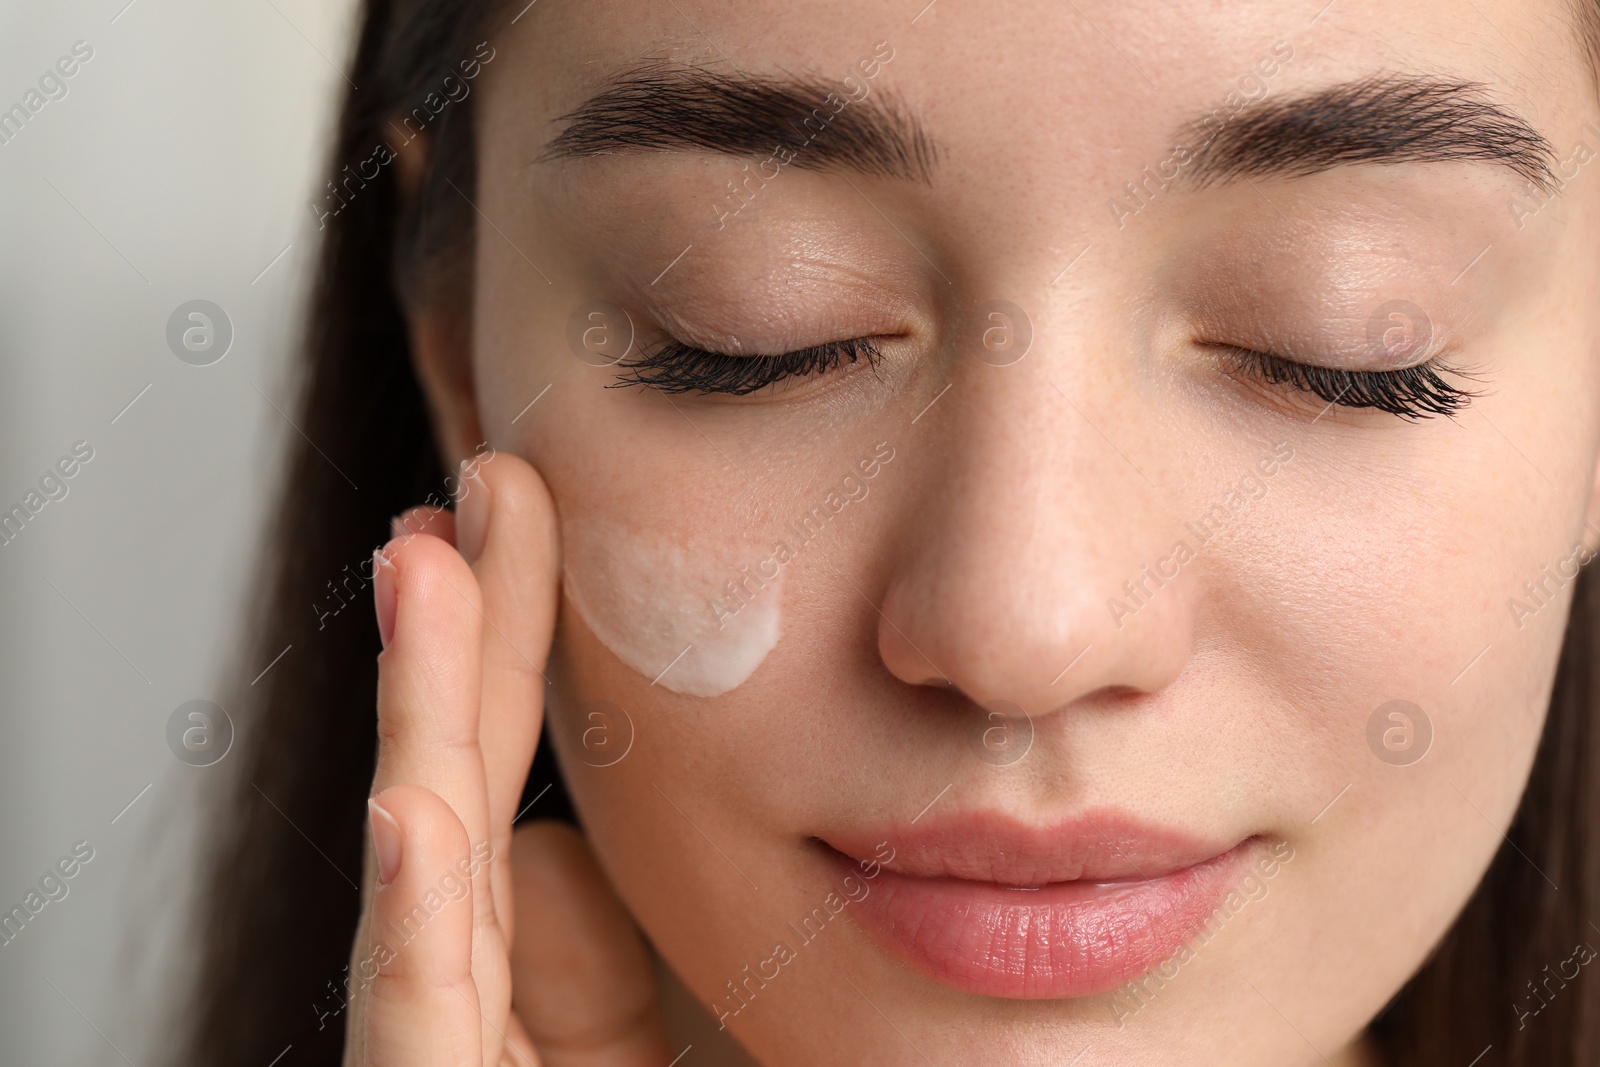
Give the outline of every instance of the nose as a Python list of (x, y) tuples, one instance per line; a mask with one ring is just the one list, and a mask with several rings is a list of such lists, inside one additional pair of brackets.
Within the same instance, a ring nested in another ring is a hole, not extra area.
[(942, 407), (945, 422), (910, 445), (927, 450), (902, 552), (889, 580), (878, 626), (879, 656), (896, 677), (911, 684), (954, 685), (979, 705), (1006, 700), (1037, 716), (1096, 694), (1158, 691), (1177, 677), (1189, 655), (1194, 608), (1200, 585), (1179, 521), (1162, 506), (1162, 494), (1118, 447), (1114, 437), (1150, 442), (1131, 417), (1113, 421), (1106, 413), (1136, 411), (1137, 387), (1083, 375), (1076, 400), (1070, 399), (1044, 360), (996, 368), (976, 361), (957, 369)]

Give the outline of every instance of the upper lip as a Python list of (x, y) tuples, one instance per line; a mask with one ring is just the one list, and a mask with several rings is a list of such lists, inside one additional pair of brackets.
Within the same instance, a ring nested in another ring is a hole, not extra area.
[[(1108, 882), (1152, 880), (1194, 866), (1228, 852), (1239, 841), (1217, 842), (1144, 822), (1115, 809), (1098, 809), (1047, 825), (1027, 824), (1007, 814), (991, 812), (947, 813), (907, 823), (882, 824), (878, 827), (830, 830), (818, 836), (822, 842), (841, 854), (864, 863), (875, 859), (893, 873), (914, 877), (962, 879), (1024, 888), (1071, 881)], [(883, 844), (893, 849), (893, 859), (885, 862)]]

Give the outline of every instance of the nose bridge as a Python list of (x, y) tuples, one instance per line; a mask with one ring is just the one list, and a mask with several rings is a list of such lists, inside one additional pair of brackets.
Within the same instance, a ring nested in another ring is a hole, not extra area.
[[(1082, 358), (1062, 349), (1085, 340), (1039, 337), (1027, 360), (1005, 367), (962, 356), (945, 403), (946, 422), (929, 442), (937, 459), (930, 467), (902, 561), (890, 580), (879, 630), (880, 655), (894, 673), (907, 682), (951, 682), (979, 704), (1003, 699), (1039, 715), (1100, 689), (1154, 690), (1174, 678), (1187, 654), (1191, 592), (1173, 580), (1173, 532), (1159, 495), (1118, 441), (1138, 442), (1149, 452), (1156, 427), (1132, 414), (1141, 409), (1116, 373), (1059, 374), (1064, 361)], [(1106, 412), (1128, 412), (1113, 422)]]

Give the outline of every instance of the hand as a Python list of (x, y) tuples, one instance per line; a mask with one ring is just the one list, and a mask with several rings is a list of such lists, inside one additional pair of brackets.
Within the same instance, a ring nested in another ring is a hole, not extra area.
[(559, 597), (559, 531), (549, 491), (532, 467), (510, 454), (464, 464), (463, 491), (455, 513), (424, 507), (406, 513), (375, 566), (377, 610), (385, 647), (379, 658), (379, 750), (370, 811), (361, 921), (353, 951), (345, 1067), (663, 1067), (668, 1061), (649, 958), (630, 918), (577, 832), (554, 821), (511, 827), (542, 727), (547, 662)]

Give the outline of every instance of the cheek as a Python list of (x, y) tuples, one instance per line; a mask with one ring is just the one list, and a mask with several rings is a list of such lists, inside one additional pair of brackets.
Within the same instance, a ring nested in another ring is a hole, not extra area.
[(782, 571), (763, 564), (772, 554), (732, 536), (725, 542), (702, 537), (679, 542), (663, 531), (597, 519), (580, 519), (563, 522), (563, 583), (568, 601), (601, 643), (638, 674), (675, 693), (713, 698), (742, 685), (779, 641)]
[[(1565, 555), (1578, 519), (1547, 504), (1520, 510), (1501, 504), (1528, 494), (1521, 458), (1491, 436), (1445, 426), (1401, 462), (1365, 463), (1312, 440), (1296, 441), (1296, 459), (1265, 480), (1268, 491), (1177, 579), (1208, 583), (1197, 631), (1217, 641), (1216, 651), (1193, 658), (1192, 670), (1228, 695), (1228, 717), (1207, 719), (1252, 811), (1273, 810), (1273, 832), (1293, 842), (1295, 853), (1242, 933), (1249, 955), (1298, 974), (1313, 956), (1320, 971), (1277, 1005), (1287, 1015), (1368, 1017), (1404, 982), (1450, 925), (1503, 841), (1536, 748), (1564, 620), (1555, 606), (1517, 632), (1505, 602), (1541, 562)], [(1203, 735), (1182, 737), (1184, 749), (1203, 752)]]
[[(1257, 735), (1264, 743), (1262, 789), (1287, 797), (1286, 827), (1299, 826), (1295, 897), (1320, 928), (1363, 932), (1322, 954), (1330, 971), (1348, 977), (1383, 974), (1389, 985), (1361, 979), (1360, 988), (1385, 990), (1401, 982), (1450, 923), (1504, 839), (1538, 743), (1564, 623), (1564, 605), (1553, 605), (1519, 632), (1506, 605), (1525, 579), (1568, 551), (1577, 516), (1551, 518), (1553, 507), (1518, 509), (1500, 505), (1527, 492), (1516, 453), (1498, 454), (1487, 429), (1480, 439), (1452, 429), (1453, 455), (1413, 453), (1409, 470), (1364, 468), (1306, 447), (1297, 467), (1276, 474), (1254, 524), (1215, 556), (1227, 625), (1240, 628), (1236, 647), (1256, 650), (1238, 677), (1271, 678)], [(1450, 473), (1457, 464), (1477, 473), (1469, 479)]]

